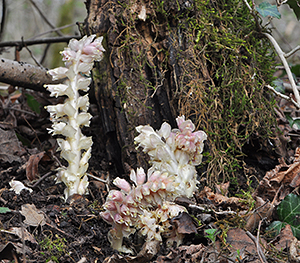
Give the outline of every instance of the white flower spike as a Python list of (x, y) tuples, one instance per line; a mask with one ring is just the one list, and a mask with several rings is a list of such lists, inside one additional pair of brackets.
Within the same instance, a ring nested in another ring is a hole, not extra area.
[(60, 167), (57, 176), (57, 182), (62, 182), (68, 187), (65, 190), (65, 199), (74, 194), (87, 194), (88, 180), (86, 174), (88, 167), (88, 161), (91, 155), (92, 138), (84, 136), (81, 131), (81, 126), (89, 126), (90, 120), (92, 116), (87, 112), (89, 105), (88, 94), (80, 97), (79, 90), (88, 91), (91, 79), (88, 77), (95, 61), (100, 61), (103, 57), (104, 49), (102, 45), (102, 37), (95, 38), (95, 34), (88, 37), (84, 36), (81, 40), (71, 39), (68, 46), (62, 53), (66, 67), (61, 67), (54, 69), (48, 71), (54, 80), (66, 78), (65, 84), (51, 85), (46, 85), (47, 90), (51, 93), (50, 96), (67, 96), (65, 103), (46, 107), (53, 123), (52, 128), (48, 131), (54, 135), (63, 135), (65, 139), (59, 138), (57, 139), (59, 146), (58, 150), (61, 151), (61, 157), (65, 159), (68, 163), (68, 167)]

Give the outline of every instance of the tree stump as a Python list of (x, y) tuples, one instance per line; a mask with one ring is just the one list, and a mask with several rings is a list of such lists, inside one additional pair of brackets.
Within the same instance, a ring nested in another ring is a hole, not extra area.
[(243, 2), (238, 0), (227, 1), (223, 0), (180, 0), (176, 1), (144, 0), (86, 0), (88, 16), (81, 28), (83, 34), (104, 35), (105, 59), (97, 64), (94, 73), (94, 82), (95, 94), (101, 117), (101, 138), (109, 159), (114, 163), (120, 173), (124, 173), (127, 164), (134, 168), (141, 166), (147, 169), (147, 163), (143, 155), (136, 151), (133, 143), (136, 126), (148, 124), (158, 130), (163, 121), (167, 121), (172, 127), (176, 126), (175, 119), (180, 113), (196, 122), (197, 129), (203, 129), (208, 135), (209, 148), (205, 154), (208, 158), (208, 174), (216, 182), (221, 174), (223, 179), (234, 176), (241, 167), (243, 152), (242, 147), (254, 135), (263, 138), (270, 136), (274, 123), (273, 101), (263, 87), (272, 80), (273, 57), (267, 54), (270, 46), (267, 40), (262, 37), (263, 28), (258, 26)]

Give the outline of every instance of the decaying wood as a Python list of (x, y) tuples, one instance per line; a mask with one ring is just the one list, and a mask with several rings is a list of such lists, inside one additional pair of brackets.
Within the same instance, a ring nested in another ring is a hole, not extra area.
[[(133, 143), (136, 133), (134, 128), (139, 125), (149, 124), (157, 130), (163, 121), (168, 121), (174, 128), (177, 115), (176, 104), (171, 101), (176, 89), (176, 77), (178, 73), (178, 67), (174, 52), (167, 59), (162, 51), (174, 51), (177, 35), (171, 37), (166, 25), (155, 26), (151, 19), (145, 19), (141, 9), (146, 10), (146, 15), (155, 18), (151, 1), (142, 2), (136, 1), (122, 1), (123, 5), (119, 1), (89, 0), (86, 4), (88, 16), (82, 29), (83, 33), (88, 35), (93, 34), (104, 35), (107, 42), (105, 46), (105, 59), (96, 65), (98, 77), (95, 73), (95, 91), (101, 116), (101, 133), (104, 140), (103, 144), (110, 160), (115, 163), (120, 173), (124, 171), (124, 164), (128, 163), (133, 167), (148, 165), (143, 158), (136, 153)], [(176, 26), (174, 24), (174, 32), (177, 32)], [(169, 67), (162, 66), (163, 62)], [(121, 20), (126, 21), (122, 25)]]
[(0, 82), (6, 83), (12, 85), (31, 89), (36, 91), (45, 92), (46, 90), (44, 87), (45, 84), (56, 84), (62, 81), (53, 81), (51, 76), (47, 74), (47, 70), (33, 65), (22, 62), (15, 61), (7, 59), (1, 58), (0, 61)]

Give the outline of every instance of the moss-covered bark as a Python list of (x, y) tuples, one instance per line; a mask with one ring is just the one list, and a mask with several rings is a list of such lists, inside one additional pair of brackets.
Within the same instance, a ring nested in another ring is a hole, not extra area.
[[(177, 114), (183, 114), (192, 119), (197, 124), (197, 128), (203, 129), (209, 136), (208, 156), (210, 161), (208, 172), (211, 178), (217, 179), (227, 176), (236, 175), (236, 171), (241, 167), (243, 145), (254, 135), (259, 137), (270, 136), (272, 124), (274, 126), (273, 99), (264, 91), (264, 85), (272, 81), (273, 58), (269, 53), (270, 47), (267, 40), (263, 38), (255, 21), (241, 0), (184, 0), (171, 1), (111, 0), (87, 0), (88, 15), (83, 28), (83, 33), (104, 35), (106, 40), (106, 61), (98, 65), (95, 77), (96, 95), (101, 112), (106, 149), (111, 159), (116, 161), (121, 172), (125, 162), (133, 166), (147, 164), (136, 153), (132, 144), (134, 136), (134, 126), (148, 124), (158, 128), (163, 121), (168, 121), (173, 127)], [(142, 17), (145, 9), (146, 16)]]

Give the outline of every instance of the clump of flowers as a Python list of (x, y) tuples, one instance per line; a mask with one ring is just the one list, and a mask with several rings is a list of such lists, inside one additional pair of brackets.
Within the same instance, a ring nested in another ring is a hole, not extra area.
[(121, 190), (111, 190), (104, 205), (105, 211), (101, 213), (102, 218), (107, 222), (113, 226), (109, 232), (108, 237), (113, 248), (123, 252), (131, 252), (131, 250), (122, 245), (123, 237), (127, 237), (132, 234), (138, 229), (140, 234), (146, 236), (146, 241), (157, 240), (162, 242), (162, 238), (167, 238), (167, 243), (171, 243), (176, 240), (178, 246), (182, 240), (182, 236), (176, 232), (176, 229), (170, 227), (169, 220), (187, 209), (172, 202), (177, 197), (182, 196), (191, 197), (193, 193), (197, 188), (197, 174), (195, 166), (201, 164), (204, 141), (207, 137), (203, 131), (194, 132), (195, 128), (194, 124), (189, 120), (185, 120), (184, 116), (176, 118), (178, 129), (172, 129), (169, 124), (163, 123), (159, 131), (156, 131), (148, 125), (144, 126), (139, 126), (135, 129), (141, 134), (134, 139), (138, 147), (142, 147), (144, 152), (150, 156), (150, 163), (153, 165), (147, 170), (147, 176), (142, 168), (138, 168), (136, 172), (132, 170), (130, 176), (133, 185), (121, 178), (116, 178), (113, 183)]
[(92, 138), (84, 136), (81, 131), (81, 126), (89, 126), (91, 116), (87, 111), (89, 107), (89, 101), (88, 94), (80, 97), (79, 90), (87, 92), (91, 81), (90, 72), (93, 67), (94, 61), (100, 61), (103, 56), (104, 49), (102, 45), (102, 37), (95, 38), (95, 34), (88, 37), (84, 36), (81, 40), (71, 39), (68, 46), (61, 53), (65, 62), (65, 67), (61, 67), (48, 71), (54, 80), (66, 78), (65, 84), (51, 85), (45, 85), (51, 96), (68, 96), (63, 104), (47, 106), (46, 109), (50, 113), (50, 117), (53, 123), (52, 128), (48, 131), (53, 135), (61, 135), (64, 137), (56, 139), (59, 146), (58, 150), (61, 151), (61, 157), (68, 161), (68, 166), (59, 168), (57, 179), (58, 182), (64, 182), (67, 187), (64, 194), (66, 199), (73, 194), (84, 194), (87, 192), (88, 180), (86, 174), (88, 167), (88, 161), (91, 155)]

